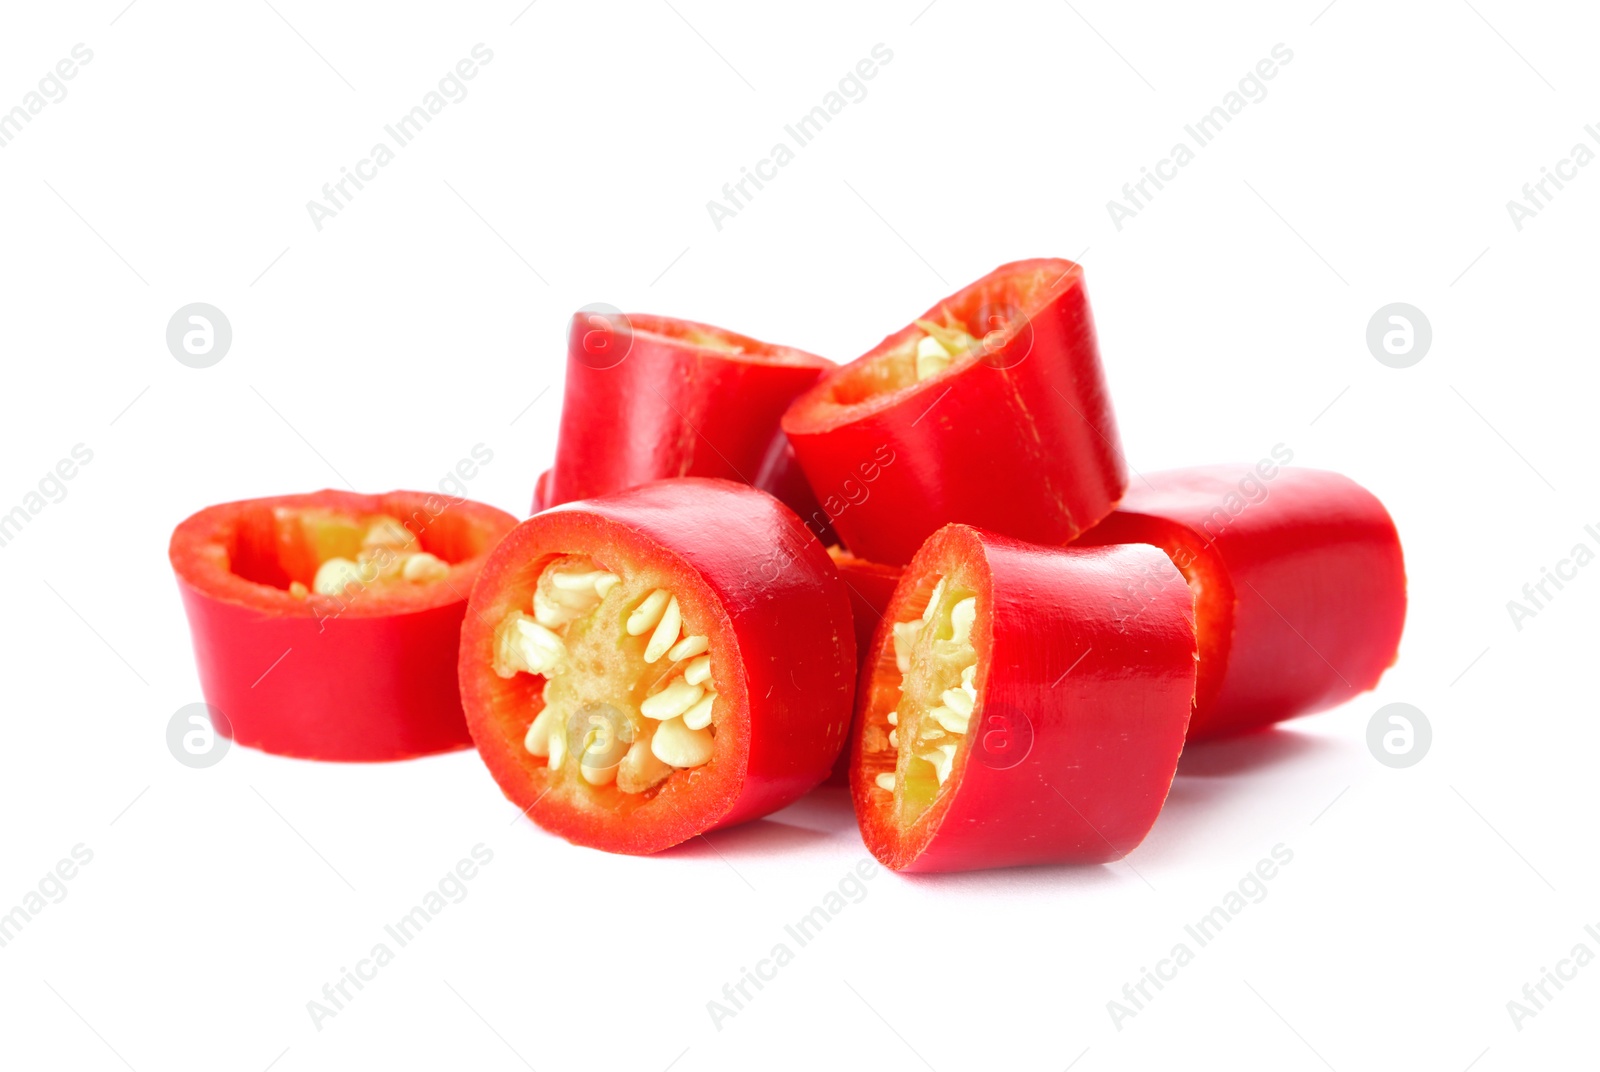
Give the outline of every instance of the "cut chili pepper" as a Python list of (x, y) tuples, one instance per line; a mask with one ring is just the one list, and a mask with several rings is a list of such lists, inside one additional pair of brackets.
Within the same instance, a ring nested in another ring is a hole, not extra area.
[[(1134, 546), (1078, 550), (1031, 544), (955, 524), (930, 537), (905, 572), (875, 638), (859, 691), (851, 767), (852, 795), (865, 842), (876, 858), (897, 871), (952, 871), (1031, 864), (1105, 862), (1123, 857), (1145, 837), (1167, 796), (1184, 740), (1196, 676), (1192, 596), (1171, 561), (1154, 547)], [(1130, 585), (1140, 588), (1140, 610), (1117, 618), (1104, 612)]]
[(281, 755), (336, 761), (389, 761), (470, 746), (454, 670), (467, 594), (489, 549), (517, 523), (511, 515), (485, 505), (416, 491), (371, 496), (328, 490), (316, 493), (250, 500), (208, 507), (179, 524), (168, 551), (189, 620), (204, 697), (227, 718), (218, 728), (241, 744)]
[(1126, 474), (1080, 266), (1064, 260), (1029, 260), (1006, 265), (942, 302), (858, 360), (828, 375), (790, 407), (782, 422), (812, 485), (848, 549), (872, 561), (905, 564), (930, 534), (947, 522), (960, 522), (1035, 541), (1062, 545), (1106, 516), (1126, 488)]
[[(828, 552), (849, 592), (856, 642), (858, 661), (864, 664), (872, 647), (873, 639), (903, 571), (902, 567), (874, 563), (856, 557), (836, 546), (830, 546)], [(843, 749), (827, 781), (829, 785), (848, 785), (849, 749)]]
[(661, 478), (695, 476), (734, 480), (770, 491), (807, 519), (821, 511), (802, 477), (798, 477), (778, 422), (788, 404), (834, 363), (794, 348), (770, 344), (705, 324), (659, 316), (580, 312), (571, 323), (565, 392), (556, 460), (541, 499), (545, 507), (615, 492)]
[(1163, 547), (1196, 590), (1200, 662), (1191, 740), (1239, 733), (1337, 705), (1374, 686), (1396, 657), (1406, 611), (1406, 581), (1401, 544), (1392, 520), (1378, 498), (1337, 472), (1282, 467), (1265, 459), (1255, 467), (1206, 466), (1148, 474), (1133, 487), (1114, 515), (1077, 541), (1081, 546), (1138, 542)]
[(847, 736), (856, 666), (848, 592), (822, 546), (792, 512), (764, 492), (728, 481), (688, 477), (551, 508), (520, 524), (491, 555), (473, 592), (461, 642), (460, 676), (468, 723), (484, 761), (507, 798), (542, 827), (581, 845), (637, 855), (659, 851), (706, 831), (762, 816), (789, 804), (826, 777)]

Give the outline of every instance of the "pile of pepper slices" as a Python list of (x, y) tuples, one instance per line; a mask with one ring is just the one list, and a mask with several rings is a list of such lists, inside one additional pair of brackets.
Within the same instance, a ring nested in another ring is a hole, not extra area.
[(773, 813), (826, 781), (847, 782), (867, 847), (890, 868), (920, 872), (1120, 859), (1146, 836), (1167, 796), (1184, 741), (1243, 733), (1338, 704), (1373, 686), (1395, 658), (1407, 605), (1401, 547), (1392, 520), (1376, 497), (1340, 474), (1261, 463), (1127, 475), (1080, 266), (1060, 259), (1010, 263), (963, 289), (847, 365), (686, 320), (585, 310), (573, 318), (558, 449), (525, 521), (465, 499), (409, 491), (371, 497), (328, 491), (210, 506), (179, 524), (170, 544), (207, 701), (220, 732), (265, 752), (319, 760), (380, 762), (475, 746), (504, 794), (538, 824), (576, 843), (626, 853), (655, 853), (704, 832)]

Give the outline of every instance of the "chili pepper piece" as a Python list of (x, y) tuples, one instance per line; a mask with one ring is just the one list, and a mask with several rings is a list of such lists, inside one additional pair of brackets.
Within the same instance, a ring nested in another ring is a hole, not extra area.
[[(949, 525), (928, 540), (908, 567), (892, 598), (863, 671), (852, 738), (851, 791), (865, 842), (878, 860), (898, 871), (950, 871), (1031, 864), (1105, 862), (1123, 857), (1148, 834), (1168, 793), (1182, 747), (1196, 677), (1192, 595), (1169, 560), (1154, 547), (1133, 546), (1080, 550), (1035, 545), (960, 525)], [(1118, 618), (1106, 611), (1135, 582), (1145, 587), (1140, 612)]]
[(1278, 466), (1265, 460), (1256, 467), (1216, 465), (1149, 473), (1131, 489), (1116, 513), (1076, 542), (1082, 546), (1138, 542), (1163, 547), (1196, 590), (1200, 657), (1191, 740), (1244, 732), (1337, 705), (1372, 687), (1396, 659), (1406, 611), (1406, 581), (1402, 549), (1394, 523), (1380, 501), (1357, 483), (1334, 472)]
[(662, 478), (696, 476), (734, 480), (770, 491), (805, 518), (819, 510), (805, 482), (794, 475), (778, 420), (789, 403), (834, 363), (793, 348), (766, 343), (713, 326), (663, 316), (578, 313), (571, 322), (564, 401), (555, 463), (535, 500), (544, 507), (607, 494)]
[[(335, 761), (385, 761), (469, 747), (456, 679), (455, 659), (466, 596), (490, 547), (517, 522), (510, 515), (486, 505), (413, 491), (368, 496), (326, 489), (315, 493), (250, 500), (207, 507), (176, 526), (168, 551), (189, 621), (203, 694), (227, 719), (216, 728), (240, 744), (280, 755)], [(381, 578), (378, 561), (339, 597), (310, 593), (320, 556), (339, 550), (359, 556), (360, 534), (338, 519), (352, 517), (397, 517), (425, 552), (446, 568), (442, 578), (427, 583)]]
[[(577, 844), (623, 853), (655, 853), (706, 831), (755, 818), (787, 805), (825, 778), (848, 733), (856, 663), (848, 593), (822, 546), (791, 511), (760, 490), (728, 481), (687, 478), (654, 482), (622, 492), (553, 507), (520, 524), (491, 555), (473, 591), (459, 652), (462, 695), (474, 741), (503, 794), (540, 826)], [(571, 666), (548, 677), (496, 673), (497, 631), (509, 617), (525, 613), (552, 563), (578, 560), (619, 579), (560, 635)], [(586, 741), (560, 733), (573, 714), (555, 700), (581, 713), (597, 711), (628, 747), (613, 776), (604, 774), (617, 753), (585, 765)], [(541, 719), (550, 738), (529, 749), (530, 732)], [(689, 682), (690, 667), (709, 657), (708, 675)], [(653, 663), (645, 658), (681, 632), (684, 636)]]
[[(1126, 487), (1127, 479), (1080, 266), (1065, 260), (1040, 259), (1009, 263), (946, 299), (859, 359), (827, 375), (790, 406), (782, 426), (847, 549), (871, 561), (904, 565), (932, 532), (947, 522), (960, 522), (1044, 543), (1064, 544), (1108, 514)], [(945, 357), (921, 352), (930, 339)]]

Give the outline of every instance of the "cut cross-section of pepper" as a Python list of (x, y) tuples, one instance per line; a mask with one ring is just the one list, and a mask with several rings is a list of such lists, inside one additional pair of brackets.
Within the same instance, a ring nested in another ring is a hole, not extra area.
[(460, 644), (461, 687), (468, 723), (483, 759), (505, 795), (541, 826), (578, 844), (624, 853), (655, 853), (708, 830), (765, 815), (792, 802), (826, 777), (847, 736), (856, 672), (849, 594), (822, 545), (791, 511), (764, 492), (728, 481), (687, 477), (547, 509), (516, 528), (489, 558), (475, 587)]
[(709, 325), (669, 317), (583, 311), (571, 323), (564, 399), (555, 464), (540, 481), (534, 509), (615, 492), (658, 479), (691, 476), (727, 479), (757, 486), (779, 497), (822, 534), (827, 522), (799, 471), (778, 424), (785, 407), (835, 363), (797, 349), (767, 343)]
[(456, 680), (455, 657), (468, 593), (490, 548), (517, 523), (509, 514), (482, 504), (416, 491), (367, 496), (332, 490), (223, 504), (202, 510), (176, 527), (168, 551), (191, 627), (203, 695), (227, 720), (217, 728), (243, 745), (294, 757), (344, 761), (393, 760), (469, 746)]
[[(920, 550), (897, 587), (863, 672), (852, 744), (851, 790), (865, 843), (879, 860), (897, 871), (952, 871), (1031, 864), (1105, 862), (1123, 857), (1146, 836), (1167, 796), (1182, 748), (1195, 678), (1194, 604), (1181, 575), (1155, 547), (1135, 546), (1084, 550), (1043, 547), (953, 524), (937, 532)], [(1128, 586), (1139, 586), (1142, 604), (1135, 614), (1111, 614)]]
[(1254, 467), (1216, 465), (1145, 474), (1110, 517), (1077, 541), (1080, 546), (1144, 542), (1164, 548), (1196, 592), (1200, 662), (1191, 740), (1237, 733), (1336, 705), (1372, 687), (1395, 660), (1406, 611), (1406, 580), (1400, 540), (1392, 520), (1378, 498), (1345, 476), (1327, 471), (1284, 467), (1266, 459)]
[(946, 522), (959, 522), (1042, 543), (1063, 544), (1107, 515), (1127, 486), (1126, 474), (1080, 267), (1066, 260), (1041, 259), (1009, 263), (945, 300), (854, 362), (827, 375), (789, 408), (782, 424), (818, 497), (848, 550), (873, 561), (904, 565), (929, 535)]

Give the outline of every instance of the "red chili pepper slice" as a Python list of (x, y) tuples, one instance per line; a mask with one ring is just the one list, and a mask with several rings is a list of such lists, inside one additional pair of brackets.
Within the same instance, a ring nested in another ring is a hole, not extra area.
[[(942, 528), (920, 549), (894, 593), (862, 677), (853, 736), (852, 793), (865, 842), (876, 858), (897, 871), (953, 871), (1029, 864), (1103, 862), (1126, 856), (1149, 832), (1169, 790), (1183, 742), (1196, 677), (1192, 596), (1171, 561), (1154, 547), (1130, 546), (1083, 550), (1037, 546), (957, 524)], [(1130, 586), (1142, 593), (1137, 611), (1113, 613)]]
[[(467, 595), (490, 548), (517, 523), (511, 515), (482, 504), (420, 492), (365, 495), (327, 490), (222, 504), (201, 510), (176, 527), (168, 549), (190, 625), (204, 697), (227, 721), (216, 728), (241, 744), (284, 756), (337, 761), (394, 760), (466, 747), (471, 743), (461, 708), (454, 666)], [(323, 567), (336, 558), (353, 564), (339, 596), (311, 591)], [(406, 580), (407, 561), (416, 579)]]
[(1265, 459), (1255, 467), (1209, 466), (1150, 473), (1135, 484), (1112, 517), (1078, 540), (1079, 546), (1136, 542), (1163, 547), (1196, 590), (1200, 662), (1191, 740), (1239, 733), (1340, 704), (1373, 687), (1396, 658), (1406, 611), (1406, 580), (1401, 544), (1392, 520), (1378, 498), (1337, 472), (1283, 467)]
[(460, 649), (461, 688), (469, 726), (484, 761), (505, 795), (542, 827), (581, 845), (637, 855), (660, 851), (705, 831), (759, 817), (789, 804), (825, 778), (848, 733), (856, 665), (848, 592), (824, 549), (793, 513), (764, 492), (728, 481), (688, 477), (551, 508), (520, 524), (491, 555), (473, 591)]
[(555, 464), (538, 498), (544, 507), (615, 492), (661, 478), (695, 476), (734, 480), (770, 491), (806, 519), (821, 511), (795, 466), (778, 424), (785, 407), (834, 363), (801, 350), (767, 343), (705, 324), (659, 316), (579, 312), (571, 323), (564, 402)]
[(960, 522), (1043, 543), (1063, 544), (1108, 515), (1127, 485), (1126, 474), (1080, 266), (1068, 261), (1047, 259), (1009, 263), (948, 298), (861, 358), (825, 377), (791, 406), (782, 422), (814, 489), (848, 549), (873, 561), (904, 564), (931, 533), (947, 522)]

